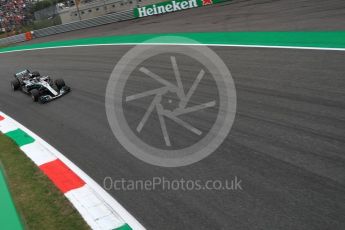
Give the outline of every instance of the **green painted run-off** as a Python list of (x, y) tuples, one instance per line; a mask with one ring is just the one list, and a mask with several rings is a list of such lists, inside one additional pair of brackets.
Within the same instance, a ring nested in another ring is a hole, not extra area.
[(198, 43), (210, 45), (229, 45), (252, 46), (294, 47), (325, 48), (345, 49), (345, 31), (334, 31), (332, 32), (216, 32), (194, 33), (181, 33), (159, 34), (141, 34), (131, 35), (113, 36), (86, 38), (74, 40), (60, 41), (10, 47), (0, 49), (0, 53), (38, 49), (65, 47), (96, 45), (109, 45), (113, 44), (117, 45), (126, 44), (132, 45), (141, 44), (148, 44), (152, 42), (146, 40), (156, 38), (154, 43), (163, 44), (186, 44), (181, 37), (192, 39), (195, 41), (186, 42), (188, 44), (198, 44)]
[(20, 218), (17, 212), (13, 201), (11, 196), (6, 182), (4, 173), (2, 168), (0, 164), (0, 224), (0, 228), (3, 229), (18, 230), (22, 230), (23, 228)]
[(29, 144), (35, 141), (34, 139), (22, 130), (21, 129), (18, 129), (11, 131), (7, 133), (4, 134), (9, 137), (14, 141), (15, 141), (18, 146), (20, 147), (24, 145)]
[(127, 224), (125, 224), (121, 226), (113, 230), (132, 230), (132, 228)]

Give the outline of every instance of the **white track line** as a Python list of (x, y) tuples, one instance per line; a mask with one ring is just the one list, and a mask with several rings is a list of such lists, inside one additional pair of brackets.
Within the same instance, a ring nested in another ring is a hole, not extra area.
[(321, 47), (317, 47), (283, 46), (277, 46), (255, 45), (249, 45), (227, 44), (198, 44), (178, 43), (112, 43), (108, 44), (98, 44), (78, 45), (60, 46), (56, 46), (37, 48), (25, 49), (21, 50), (1, 51), (1, 48), (0, 50), (0, 54), (28, 51), (42, 50), (49, 49), (69, 48), (78, 47), (84, 47), (107, 46), (123, 46), (146, 45), (151, 45), (155, 46), (159, 45), (170, 46), (199, 46), (222, 47), (232, 47), (255, 48), (259, 48), (282, 49), (291, 49), (310, 50), (333, 51), (345, 51), (345, 48), (337, 48)]

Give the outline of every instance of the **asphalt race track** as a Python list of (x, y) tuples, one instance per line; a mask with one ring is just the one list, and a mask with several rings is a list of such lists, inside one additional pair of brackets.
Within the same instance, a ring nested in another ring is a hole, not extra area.
[[(237, 90), (237, 113), (231, 132), (221, 146), (213, 154), (201, 161), (189, 166), (177, 168), (165, 168), (149, 165), (130, 155), (114, 137), (108, 124), (104, 106), (106, 85), (114, 66), (131, 47), (123, 46), (98, 47), (68, 48), (0, 54), (0, 109), (20, 122), (58, 149), (101, 185), (105, 177), (139, 180), (163, 177), (168, 179), (219, 180), (231, 179), (235, 176), (242, 180), (243, 190), (231, 191), (161, 191), (108, 191), (148, 229), (340, 229), (345, 229), (345, 131), (345, 52), (339, 51), (217, 47), (212, 48), (223, 60), (230, 70)], [(9, 83), (14, 72), (23, 68), (38, 70), (55, 78), (63, 77), (73, 91), (63, 98), (44, 105), (33, 103), (29, 97), (19, 92), (12, 92)], [(169, 69), (163, 66), (164, 58), (159, 61), (146, 62), (148, 68), (156, 69), (169, 75)], [(129, 116), (135, 117), (146, 105), (139, 104), (129, 111)], [(162, 135), (157, 128), (149, 137), (154, 141)], [(198, 69), (188, 66), (188, 60), (180, 59), (186, 69), (193, 71)], [(196, 122), (210, 123), (200, 117), (195, 115)], [(175, 141), (183, 145), (187, 134)], [(145, 82), (132, 90), (147, 86)], [(322, 14), (328, 12), (327, 8), (318, 12)], [(320, 25), (320, 30), (327, 25)], [(341, 1), (333, 1), (339, 5)]]

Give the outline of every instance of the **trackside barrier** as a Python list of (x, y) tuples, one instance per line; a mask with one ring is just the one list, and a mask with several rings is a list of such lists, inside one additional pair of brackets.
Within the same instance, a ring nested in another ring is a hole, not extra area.
[(32, 40), (30, 39), (48, 36), (61, 33), (88, 28), (96, 26), (104, 25), (116, 22), (134, 19), (133, 10), (128, 10), (126, 11), (118, 12), (106, 15), (84, 20), (74, 22), (55, 26), (45, 28), (17, 35), (1, 39), (0, 40), (0, 46), (4, 46), (12, 44)]
[(142, 6), (142, 7), (135, 8), (133, 11), (134, 15), (135, 18), (139, 18), (149, 16), (163, 14), (179, 11), (184, 10), (200, 7), (216, 4), (221, 3), (228, 1), (232, 1), (230, 0), (168, 0), (170, 1), (165, 1), (154, 4)]
[(18, 35), (17, 35), (1, 39), (0, 40), (0, 46), (5, 46), (11, 44), (22, 42), (26, 41), (26, 37), (25, 34), (20, 34)]
[(56, 34), (63, 33), (71, 31), (83, 29), (98, 26), (108, 24), (121, 21), (129, 20), (134, 18), (133, 10), (127, 10), (129, 11), (124, 11), (110, 14), (93, 18), (69, 23), (50, 27), (37, 30), (34, 31), (34, 37), (43, 37)]
[(118, 12), (106, 15), (93, 18), (50, 27), (45, 28), (6, 38), (0, 39), (0, 46), (5, 46), (10, 44), (28, 41), (32, 39), (42, 37), (73, 31), (117, 22), (129, 20), (142, 17), (173, 12), (183, 10), (215, 4), (224, 2), (232, 0), (172, 0), (151, 5), (147, 5), (142, 7), (136, 8), (130, 10)]

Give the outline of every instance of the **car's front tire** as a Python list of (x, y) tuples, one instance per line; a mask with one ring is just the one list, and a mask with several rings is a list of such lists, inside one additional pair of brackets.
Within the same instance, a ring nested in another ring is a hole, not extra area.
[(65, 86), (65, 83), (63, 79), (56, 79), (55, 82), (55, 84), (60, 91), (61, 89), (61, 88)]
[(40, 96), (40, 92), (36, 89), (34, 89), (30, 91), (32, 99), (34, 102), (37, 102)]
[(12, 90), (15, 91), (19, 89), (20, 87), (20, 83), (18, 79), (14, 79), (16, 80), (12, 80), (11, 83)]

